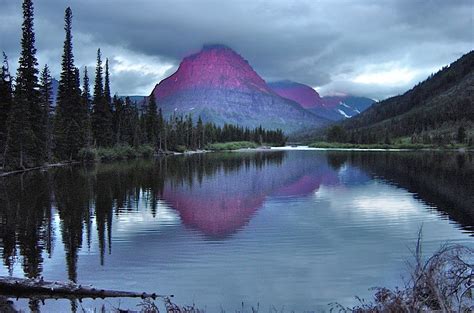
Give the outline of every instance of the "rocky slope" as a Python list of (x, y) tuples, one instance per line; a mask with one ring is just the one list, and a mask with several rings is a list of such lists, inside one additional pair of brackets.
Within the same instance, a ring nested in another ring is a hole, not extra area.
[(270, 83), (268, 84), (274, 92), (283, 97), (294, 101), (300, 104), (300, 105), (316, 115), (326, 118), (333, 121), (337, 121), (357, 115), (371, 106), (375, 101), (369, 98), (349, 96), (351, 95), (322, 97), (311, 87), (303, 84), (287, 80)]
[(220, 45), (205, 46), (200, 52), (184, 58), (176, 72), (156, 85), (152, 93), (165, 115), (192, 113), (196, 118), (200, 115), (204, 121), (214, 122), (220, 125), (227, 123), (236, 124), (247, 127), (257, 127), (261, 125), (265, 128), (271, 129), (280, 128), (289, 133), (308, 128), (320, 127), (327, 124), (328, 120), (306, 110), (298, 103), (282, 97), (275, 93), (253, 69), (246, 60), (230, 48)]

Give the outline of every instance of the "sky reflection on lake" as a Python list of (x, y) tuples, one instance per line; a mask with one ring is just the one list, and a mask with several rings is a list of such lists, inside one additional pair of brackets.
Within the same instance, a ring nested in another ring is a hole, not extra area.
[[(423, 226), (424, 248), (427, 255), (447, 241), (473, 246), (473, 198), (471, 194), (474, 169), (472, 155), (465, 154), (461, 163), (457, 154), (389, 152), (279, 151), (275, 152), (221, 153), (174, 157), (159, 161), (143, 161), (59, 169), (2, 179), (0, 214), (2, 225), (0, 249), (4, 262), (0, 275), (39, 276), (56, 280), (72, 279), (84, 284), (93, 284), (99, 287), (174, 294), (176, 302), (183, 304), (195, 303), (211, 312), (219, 311), (221, 306), (229, 312), (239, 308), (242, 301), (251, 305), (258, 304), (266, 311), (271, 305), (299, 311), (328, 309), (327, 303), (337, 301), (346, 305), (354, 304), (354, 295), (369, 297), (371, 287), (400, 285), (419, 228)], [(67, 301), (46, 301), (46, 307), (35, 303), (45, 312), (54, 312), (70, 305)], [(135, 300), (121, 300), (122, 306), (135, 307)], [(102, 302), (84, 301), (83, 307), (99, 306)], [(27, 307), (27, 301), (19, 301), (16, 306)]]

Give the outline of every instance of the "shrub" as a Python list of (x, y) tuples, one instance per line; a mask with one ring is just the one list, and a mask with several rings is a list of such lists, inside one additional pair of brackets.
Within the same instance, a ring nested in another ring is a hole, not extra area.
[(343, 312), (432, 312), (473, 312), (474, 306), (474, 297), (473, 293), (474, 287), (474, 266), (472, 262), (474, 257), (474, 251), (468, 247), (457, 245), (445, 245), (425, 261), (422, 256), (421, 245), (421, 230), (420, 230), (414, 256), (414, 261), (411, 265), (411, 276), (404, 288), (396, 288), (392, 290), (385, 288), (376, 288), (373, 303), (367, 303), (358, 297), (360, 305), (350, 308), (345, 308), (338, 304), (334, 305), (333, 308)]
[(92, 148), (83, 148), (79, 151), (78, 155), (78, 159), (83, 162), (94, 162), (98, 160), (98, 157), (97, 150)]

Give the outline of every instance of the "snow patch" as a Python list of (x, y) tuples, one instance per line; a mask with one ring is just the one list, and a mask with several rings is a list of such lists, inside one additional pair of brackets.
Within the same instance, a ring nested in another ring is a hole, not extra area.
[(343, 110), (339, 109), (338, 108), (338, 112), (346, 118), (350, 118), (352, 116), (347, 115)]

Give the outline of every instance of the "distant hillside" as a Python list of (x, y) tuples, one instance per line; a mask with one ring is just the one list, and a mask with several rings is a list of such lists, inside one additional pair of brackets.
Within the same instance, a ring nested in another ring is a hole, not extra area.
[(268, 85), (273, 91), (282, 97), (288, 99), (292, 100), (300, 104), (303, 108), (308, 109), (319, 108), (323, 106), (322, 100), (318, 92), (311, 87), (307, 85), (292, 81), (288, 80), (282, 80), (284, 81), (269, 82)]
[(379, 142), (387, 138), (395, 138), (408, 136), (412, 137), (412, 141), (428, 143), (441, 143), (453, 141), (457, 131), (462, 126), (470, 137), (474, 124), (474, 51), (471, 51), (450, 65), (445, 67), (441, 70), (402, 95), (396, 96), (382, 101), (373, 105), (363, 113), (351, 119), (341, 123), (347, 134), (348, 141), (363, 143), (370, 143)]
[(338, 96), (330, 96), (322, 97), (311, 87), (307, 85), (287, 80), (281, 81), (268, 83), (268, 86), (276, 93), (282, 97), (297, 102), (304, 108), (318, 116), (323, 117), (332, 121), (337, 121), (352, 117), (361, 113), (373, 104), (375, 100), (363, 97), (355, 97), (350, 95)]
[(348, 118), (352, 118), (368, 109), (368, 108), (376, 102), (372, 99), (364, 97), (359, 97), (348, 95), (342, 96), (326, 96), (322, 98), (323, 106), (335, 117), (331, 119), (331, 115), (322, 115), (332, 120), (342, 120)]
[(147, 97), (145, 96), (133, 95), (131, 96), (119, 96), (120, 99), (124, 100), (128, 97), (130, 100), (131, 101), (141, 105), (143, 104)]
[(244, 58), (228, 47), (221, 45), (207, 45), (199, 52), (183, 59), (177, 71), (169, 77), (157, 84), (152, 93), (165, 116), (169, 116), (173, 114), (193, 114), (195, 118), (200, 115), (205, 122), (211, 122), (221, 125), (228, 123), (252, 128), (260, 126), (269, 129), (281, 128), (288, 134), (303, 129), (320, 127), (327, 125), (329, 121), (306, 110), (299, 103), (284, 98), (273, 92), (262, 78), (258, 75)]

